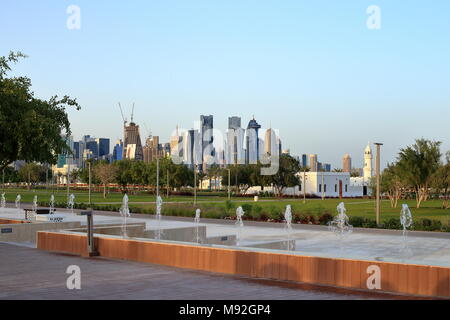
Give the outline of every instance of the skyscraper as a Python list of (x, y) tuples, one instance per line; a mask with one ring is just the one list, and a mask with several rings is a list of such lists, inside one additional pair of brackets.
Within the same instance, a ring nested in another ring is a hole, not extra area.
[(98, 148), (98, 157), (101, 158), (105, 156), (109, 155), (110, 151), (110, 139), (108, 138), (98, 138), (94, 140), (96, 140)]
[(274, 156), (278, 155), (279, 151), (279, 149), (277, 141), (278, 140), (274, 130), (270, 129), (267, 129), (265, 135), (265, 141), (264, 154), (267, 156), (275, 155)]
[(307, 167), (308, 166), (307, 159), (307, 154), (303, 154), (302, 156), (302, 160), (301, 163), (303, 167)]
[(120, 138), (116, 143), (113, 149), (112, 161), (115, 161), (122, 160), (123, 154), (123, 142)]
[(208, 116), (202, 115), (200, 116), (201, 128), (201, 143), (202, 149), (201, 147), (202, 156), (199, 163), (203, 164), (202, 170), (207, 170), (207, 164), (210, 159), (215, 157), (215, 154), (213, 146), (213, 116), (211, 115)]
[(149, 163), (157, 159), (158, 158), (159, 159), (163, 157), (164, 153), (162, 147), (159, 142), (159, 136), (150, 136), (146, 139), (146, 143), (143, 149), (144, 162)]
[(246, 142), (246, 163), (249, 164), (255, 164), (259, 160), (260, 150), (260, 140), (258, 136), (258, 131), (261, 127), (262, 126), (258, 124), (254, 118), (253, 119), (249, 121), (249, 123), (247, 127)]
[(317, 154), (311, 154), (309, 155), (310, 171), (315, 172), (319, 171), (318, 170), (318, 161)]
[[(185, 132), (183, 139), (183, 151), (184, 155), (183, 157), (184, 163), (190, 167), (190, 168), (194, 168), (194, 165), (200, 165), (202, 158), (202, 145), (201, 136), (198, 130), (191, 129)], [(197, 169), (201, 169), (198, 166)]]
[(227, 138), (225, 149), (225, 153), (224, 158), (227, 164), (241, 164), (245, 163), (244, 140), (245, 130), (239, 126), (241, 126), (241, 119), (238, 117), (229, 117), (228, 125)]
[(345, 154), (342, 160), (342, 166), (343, 172), (347, 172), (350, 173), (352, 168), (351, 163), (351, 158), (349, 154)]
[(241, 128), (241, 118), (236, 116), (233, 116), (228, 118), (228, 129), (231, 129), (235, 130)]
[(124, 151), (123, 158), (128, 159), (143, 160), (143, 150), (139, 130), (139, 126), (134, 123), (135, 122), (130, 122), (130, 125), (124, 127)]

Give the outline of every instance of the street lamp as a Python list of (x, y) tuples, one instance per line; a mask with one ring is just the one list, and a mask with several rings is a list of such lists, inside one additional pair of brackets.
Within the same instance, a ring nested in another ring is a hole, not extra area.
[(89, 201), (89, 207), (91, 207), (91, 163), (92, 162), (88, 161), (88, 167), (89, 179), (88, 184), (89, 182), (89, 189), (88, 187), (89, 191), (88, 193), (89, 197), (88, 199)]
[(375, 146), (376, 144), (376, 222), (378, 226), (380, 223), (380, 147), (384, 144), (382, 143), (374, 143)]
[(232, 199), (231, 198), (231, 197), (230, 190), (231, 192), (230, 183), (231, 183), (230, 170), (231, 169), (227, 168), (228, 172), (228, 200)]
[(196, 205), (196, 201), (197, 195), (196, 195), (197, 179), (197, 165), (198, 164), (194, 163), (194, 205)]
[(303, 203), (306, 203), (306, 169), (304, 166), (303, 173)]

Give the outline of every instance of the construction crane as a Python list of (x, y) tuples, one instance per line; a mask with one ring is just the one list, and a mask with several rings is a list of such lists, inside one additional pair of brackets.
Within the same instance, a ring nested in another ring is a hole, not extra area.
[(133, 102), (132, 110), (131, 117), (131, 123), (133, 123), (134, 108), (135, 103)]
[(120, 109), (121, 115), (124, 123), (124, 127), (126, 127), (127, 121), (125, 117), (124, 116), (122, 108), (120, 102), (118, 104)]

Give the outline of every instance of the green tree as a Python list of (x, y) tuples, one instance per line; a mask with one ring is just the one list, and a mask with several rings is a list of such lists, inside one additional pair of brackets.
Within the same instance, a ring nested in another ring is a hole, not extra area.
[(107, 194), (107, 190), (109, 186), (109, 184), (114, 182), (116, 181), (117, 171), (117, 166), (116, 166), (112, 164), (102, 162), (97, 164), (94, 168), (95, 175), (101, 183), (103, 186), (103, 198), (106, 198)]
[(274, 189), (274, 195), (281, 196), (285, 188), (289, 187), (293, 187), (301, 184), (300, 177), (299, 179), (298, 173), (300, 169), (300, 165), (298, 160), (287, 154), (282, 154), (279, 158), (279, 168), (277, 172), (273, 175), (263, 176), (263, 180), (266, 185), (272, 185)]
[(128, 185), (133, 183), (133, 179), (132, 166), (133, 160), (128, 159), (125, 159), (114, 162), (114, 164), (117, 168), (117, 173), (116, 180), (122, 190), (122, 192), (127, 192), (128, 190)]
[(187, 186), (193, 187), (194, 185), (194, 171), (190, 169), (186, 166), (182, 164), (177, 164), (174, 166), (174, 170), (171, 181), (171, 185), (175, 188), (179, 188)]
[(414, 145), (401, 149), (398, 158), (398, 166), (399, 174), (409, 187), (413, 189), (416, 196), (416, 207), (420, 208), (421, 203), (427, 199), (432, 178), (434, 174), (440, 166), (440, 159), (442, 155), (440, 151), (441, 141), (431, 141), (424, 139), (417, 139)]
[(402, 196), (404, 192), (404, 183), (401, 178), (397, 164), (388, 164), (387, 168), (383, 170), (380, 181), (380, 189), (381, 193), (385, 193), (388, 197), (392, 208), (397, 208), (398, 201)]
[(450, 152), (447, 152), (447, 163), (440, 166), (433, 175), (432, 180), (431, 186), (442, 196), (443, 200), (443, 205), (442, 203), (443, 208), (448, 209), (449, 207), (450, 180)]
[(60, 98), (54, 96), (47, 100), (35, 98), (34, 93), (31, 89), (31, 80), (25, 76), (15, 77), (8, 77), (8, 73), (11, 69), (10, 64), (17, 62), (19, 58), (27, 57), (19, 52), (11, 52), (8, 57), (0, 57), (0, 129), (0, 171), (16, 160), (34, 161), (42, 163), (56, 164), (58, 154), (71, 151), (61, 133), (69, 137), (71, 133), (69, 120), (65, 108), (69, 106), (80, 108), (76, 101), (67, 96)]
[[(30, 189), (31, 185), (41, 181), (45, 175), (45, 171), (46, 169), (42, 166), (35, 163), (25, 163), (19, 170), (19, 175), (21, 182), (27, 182), (27, 188)], [(45, 177), (44, 180), (45, 182)]]

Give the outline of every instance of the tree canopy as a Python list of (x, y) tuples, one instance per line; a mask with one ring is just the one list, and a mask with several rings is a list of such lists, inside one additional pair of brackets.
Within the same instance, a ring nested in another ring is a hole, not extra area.
[(36, 98), (31, 90), (31, 80), (27, 77), (22, 76), (16, 77), (7, 77), (11, 69), (10, 63), (15, 63), (21, 58), (27, 57), (19, 52), (10, 52), (9, 56), (0, 58), (0, 170), (2, 170), (15, 160), (23, 160), (30, 162), (34, 161), (43, 163), (56, 164), (58, 155), (70, 151), (64, 136), (70, 136), (71, 132), (66, 107), (71, 106), (80, 109), (79, 103), (67, 96), (60, 98), (56, 95), (47, 100)]
[(427, 199), (430, 185), (433, 176), (441, 164), (440, 159), (442, 155), (440, 151), (441, 141), (432, 141), (424, 139), (417, 139), (414, 145), (401, 149), (398, 158), (398, 172), (408, 186), (413, 189), (416, 195), (416, 207), (420, 208), (421, 202)]

